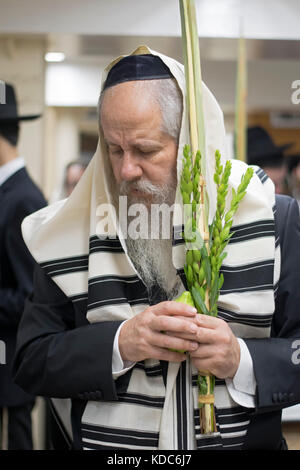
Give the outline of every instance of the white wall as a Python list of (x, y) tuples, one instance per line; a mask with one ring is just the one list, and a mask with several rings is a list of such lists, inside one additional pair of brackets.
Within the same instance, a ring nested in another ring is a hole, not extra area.
[[(261, 110), (291, 110), (300, 112), (300, 105), (294, 105), (291, 99), (293, 91), (292, 86), (293, 81), (300, 77), (300, 66), (298, 62), (287, 60), (254, 60), (248, 62), (248, 90), (247, 103), (248, 111)], [(203, 79), (214, 94), (219, 102), (224, 112), (233, 112), (235, 103), (236, 77), (236, 63), (232, 61), (202, 61)]]
[(45, 103), (48, 106), (97, 106), (101, 82), (101, 75), (104, 65), (88, 64), (82, 65), (74, 63), (51, 63), (47, 65), (46, 74)]
[[(115, 35), (137, 35), (180, 36), (180, 26), (179, 2), (174, 0), (42, 0), (0, 0), (0, 32), (32, 32), (42, 33), (46, 32)], [(294, 0), (196, 0), (199, 31), (201, 37), (237, 37), (239, 33), (239, 19), (243, 17), (245, 36), (251, 38), (300, 39), (299, 19), (300, 15), (300, 1)]]
[[(12, 83), (15, 87), (19, 104), (19, 114), (23, 115), (28, 114), (39, 114), (44, 112), (44, 79), (45, 71), (44, 54), (46, 45), (44, 39), (38, 37), (34, 38), (8, 38), (0, 37), (0, 79)], [(38, 184), (42, 184), (43, 178), (43, 148), (44, 126), (43, 117), (36, 120), (21, 123), (21, 129), (19, 145), (20, 152), (27, 162), (29, 170), (33, 178)]]
[[(300, 78), (300, 66), (296, 61), (273, 60), (255, 60), (248, 63), (248, 110), (264, 109), (268, 110), (283, 109), (300, 110), (300, 105), (293, 104), (291, 98), (293, 90), (291, 86), (293, 81)], [(107, 58), (107, 62), (92, 64), (75, 64), (69, 63), (63, 64), (48, 64), (46, 72), (46, 106), (96, 106), (99, 94), (101, 79), (101, 73), (104, 67), (108, 62)], [(202, 60), (203, 78), (207, 85), (215, 95), (224, 112), (233, 112), (235, 104), (236, 63), (232, 61), (218, 61)]]

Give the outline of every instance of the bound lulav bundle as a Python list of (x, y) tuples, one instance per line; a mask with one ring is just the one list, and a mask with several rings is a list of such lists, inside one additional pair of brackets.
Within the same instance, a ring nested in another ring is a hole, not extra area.
[[(225, 249), (233, 233), (231, 229), (233, 222), (233, 218), (245, 194), (253, 173), (253, 168), (248, 168), (242, 178), (237, 190), (232, 189), (232, 197), (229, 209), (225, 212), (231, 166), (230, 160), (226, 162), (225, 166), (221, 165), (221, 155), (217, 149), (215, 153), (215, 169), (214, 180), (217, 190), (217, 205), (212, 224), (208, 227), (208, 215), (209, 203), (205, 186), (205, 146), (204, 117), (202, 103), (202, 88), (199, 47), (194, 0), (180, 0), (183, 46), (185, 58), (185, 70), (187, 89), (187, 106), (189, 110), (189, 116), (191, 147), (186, 145), (184, 149), (182, 173), (180, 185), (185, 211), (185, 224), (184, 237), (186, 244), (186, 263), (184, 267), (189, 293), (199, 313), (216, 316), (218, 299), (223, 282), (223, 275), (219, 273), (226, 254)], [(201, 432), (206, 434), (216, 431), (214, 407), (214, 377), (207, 371), (199, 372), (198, 382), (199, 390), (199, 407)]]
[[(230, 230), (233, 223), (233, 218), (246, 192), (247, 187), (253, 175), (253, 169), (249, 167), (243, 176), (237, 190), (232, 189), (232, 197), (229, 210), (225, 213), (226, 199), (228, 192), (228, 182), (231, 171), (231, 161), (227, 161), (224, 168), (220, 163), (220, 154), (218, 149), (215, 154), (216, 167), (214, 178), (217, 188), (217, 207), (214, 219), (209, 228), (209, 235), (208, 240), (204, 240), (198, 228), (204, 206), (201, 202), (201, 186), (198, 181), (203, 181), (200, 164), (201, 156), (198, 151), (194, 163), (189, 147), (185, 145), (184, 154), (184, 161), (181, 179), (181, 191), (184, 204), (186, 208), (185, 214), (187, 214), (185, 226), (184, 237), (186, 244), (186, 263), (184, 267), (188, 288), (198, 312), (207, 315), (217, 316), (217, 306), (220, 290), (223, 284), (223, 275), (220, 271), (223, 262), (227, 254), (225, 249), (234, 232)], [(199, 392), (199, 403), (202, 429), (203, 433), (213, 432), (215, 428), (214, 410), (213, 406), (214, 400), (214, 377), (209, 374), (200, 373), (198, 378)]]

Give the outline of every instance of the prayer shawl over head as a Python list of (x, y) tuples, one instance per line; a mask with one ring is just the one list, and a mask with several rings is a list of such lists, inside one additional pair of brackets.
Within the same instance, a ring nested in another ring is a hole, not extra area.
[[(127, 254), (124, 241), (115, 224), (111, 224), (111, 238), (99, 237), (100, 207), (111, 202), (108, 181), (108, 156), (101, 131), (96, 153), (74, 191), (68, 199), (50, 206), (26, 218), (23, 224), (24, 238), (33, 256), (72, 302), (87, 298), (87, 318), (90, 323), (129, 319), (146, 308), (150, 304), (145, 287)], [(150, 359), (136, 364), (131, 373), (128, 389), (114, 402), (92, 401), (87, 403), (82, 420), (82, 432), (83, 448), (152, 449), (240, 448), (245, 438), (249, 421), (246, 409), (236, 404), (229, 394), (224, 380), (216, 380), (215, 397), (217, 432), (211, 436), (200, 435), (197, 399), (197, 373), (188, 359), (183, 364), (169, 363), (165, 386), (160, 362)], [(219, 300), (219, 317), (227, 321), (237, 337), (263, 338), (269, 336), (274, 306), (274, 293), (279, 276), (280, 264), (279, 248), (275, 247), (273, 206), (275, 202), (273, 184), (257, 166), (245, 196), (235, 217), (232, 229), (234, 233), (227, 248), (228, 254), (222, 267), (224, 282)], [(206, 180), (210, 203), (210, 222), (216, 208), (216, 193), (213, 181), (215, 151), (219, 148), (224, 162), (226, 156), (223, 117), (220, 107), (207, 87), (203, 84), (207, 166)], [(173, 221), (174, 238), (172, 252), (174, 265), (184, 284), (183, 266), (185, 261), (185, 246), (183, 240), (178, 239), (178, 233), (182, 233), (182, 221), (175, 210)], [(170, 70), (185, 98), (185, 82), (183, 66), (174, 60), (142, 46), (132, 53), (158, 55)], [(184, 97), (183, 115), (179, 143), (177, 165), (178, 181), (181, 173), (183, 146), (189, 143), (188, 120)], [(229, 186), (236, 189), (247, 167), (243, 162), (233, 160)], [(102, 86), (110, 69), (120, 58), (108, 66), (103, 73)], [(182, 203), (180, 191), (178, 186), (175, 200), (179, 208)], [(95, 356), (95, 361), (102, 360)]]

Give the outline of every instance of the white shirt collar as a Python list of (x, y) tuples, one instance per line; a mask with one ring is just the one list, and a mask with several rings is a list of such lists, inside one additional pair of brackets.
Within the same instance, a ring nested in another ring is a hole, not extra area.
[(1, 166), (0, 167), (0, 186), (9, 178), (20, 169), (24, 167), (25, 166), (25, 162), (23, 158), (22, 157), (18, 157)]

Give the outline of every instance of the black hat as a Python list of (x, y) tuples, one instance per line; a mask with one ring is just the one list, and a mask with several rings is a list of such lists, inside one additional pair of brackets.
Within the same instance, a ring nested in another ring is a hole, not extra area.
[(32, 120), (37, 118), (41, 116), (40, 114), (19, 116), (18, 113), (16, 96), (14, 88), (12, 85), (5, 83), (5, 104), (0, 104), (0, 125), (7, 122), (7, 124), (24, 120)]
[(157, 56), (150, 54), (142, 54), (140, 55), (135, 55), (127, 56), (118, 61), (110, 70), (104, 85), (104, 89), (128, 81), (147, 80), (158, 79), (173, 78), (173, 76), (164, 62)]
[(253, 165), (257, 165), (263, 167), (267, 166), (272, 167), (276, 167), (281, 166), (284, 161), (284, 151), (292, 145), (294, 145), (290, 143), (280, 146), (276, 146), (266, 130), (259, 126), (257, 126), (248, 128), (247, 133), (247, 156), (248, 164)]

